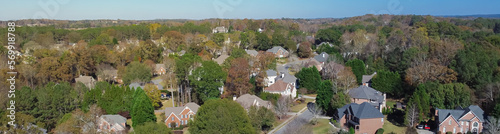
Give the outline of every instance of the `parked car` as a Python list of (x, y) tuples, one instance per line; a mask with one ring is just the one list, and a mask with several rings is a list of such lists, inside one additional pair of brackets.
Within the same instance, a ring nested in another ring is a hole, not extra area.
[(424, 129), (424, 125), (420, 124), (419, 126), (418, 124), (416, 128), (419, 129)]
[(429, 126), (426, 124), (425, 123), (424, 129), (426, 130), (430, 130), (430, 126)]

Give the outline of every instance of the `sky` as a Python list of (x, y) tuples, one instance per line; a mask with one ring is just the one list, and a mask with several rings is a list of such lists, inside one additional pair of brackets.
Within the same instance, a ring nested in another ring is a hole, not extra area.
[(45, 18), (49, 19), (68, 20), (105, 19), (140, 20), (165, 19), (206, 19), (211, 18), (242, 19), (246, 18), (257, 19), (290, 18), (340, 18), (358, 16), (369, 14), (383, 14), (406, 15), (410, 14), (423, 15), (467, 15), (490, 14), (500, 14), (500, 0), (478, 0), (474, 1), (470, 0), (140, 0), (35, 0), (0, 0), (0, 20), (36, 19)]

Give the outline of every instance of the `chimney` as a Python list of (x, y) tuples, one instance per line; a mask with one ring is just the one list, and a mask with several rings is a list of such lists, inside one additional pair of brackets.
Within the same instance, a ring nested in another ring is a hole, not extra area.
[(281, 72), (281, 78), (284, 78), (284, 74), (285, 73)]
[(237, 98), (236, 95), (233, 95), (233, 100), (234, 102)]
[(322, 56), (323, 54), (323, 58), (326, 58), (326, 54), (323, 53)]

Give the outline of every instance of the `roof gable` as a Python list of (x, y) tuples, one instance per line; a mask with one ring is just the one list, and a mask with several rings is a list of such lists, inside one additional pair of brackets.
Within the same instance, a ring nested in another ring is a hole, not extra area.
[(346, 114), (354, 115), (356, 117), (360, 119), (380, 118), (382, 118), (384, 117), (382, 113), (374, 107), (368, 103), (367, 102), (363, 102), (365, 103), (359, 104), (353, 103), (346, 105), (343, 107), (338, 109), (338, 113), (339, 118), (345, 115)]
[(364, 99), (368, 99), (372, 100), (383, 101), (383, 94), (381, 92), (374, 89), (373, 88), (361, 85), (361, 86), (349, 90), (348, 93), (349, 94), (351, 98)]
[(276, 92), (281, 92), (286, 91), (288, 84), (284, 82), (281, 80), (277, 80), (275, 83), (268, 87), (263, 90), (267, 91)]

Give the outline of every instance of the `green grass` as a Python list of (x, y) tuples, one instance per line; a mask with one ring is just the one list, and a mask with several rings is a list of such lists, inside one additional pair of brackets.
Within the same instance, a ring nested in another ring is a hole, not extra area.
[(183, 128), (183, 134), (190, 134), (189, 129), (188, 131), (188, 127), (184, 127), (186, 128)]
[(397, 102), (393, 100), (387, 100), (386, 102), (386, 106), (390, 107), (394, 107), (394, 106)]
[(333, 128), (329, 123), (329, 120), (327, 119), (318, 119), (318, 123), (317, 124), (313, 126), (313, 134), (324, 134), (328, 133), (329, 130)]
[(159, 109), (164, 109), (168, 107), (173, 107), (172, 100), (173, 99), (168, 99), (170, 100), (162, 100), (162, 102), (163, 106)]
[(406, 132), (406, 128), (404, 127), (397, 126), (393, 124), (387, 120), (387, 116), (385, 116), (384, 119), (384, 123), (383, 128), (386, 134), (387, 133), (393, 132), (399, 134), (404, 134)]
[(305, 99), (307, 100), (303, 103), (293, 106), (290, 108), (291, 112), (299, 112), (301, 110), (305, 107), (306, 107), (308, 102), (312, 102), (315, 100), (309, 99)]

